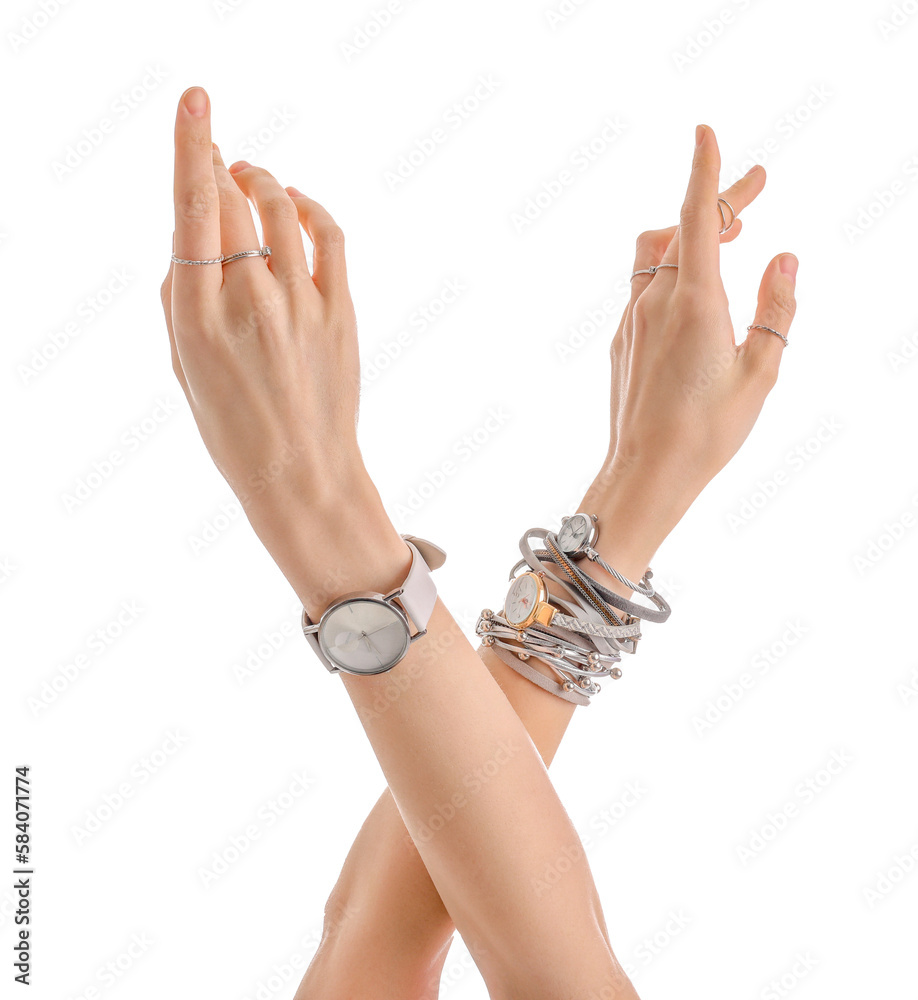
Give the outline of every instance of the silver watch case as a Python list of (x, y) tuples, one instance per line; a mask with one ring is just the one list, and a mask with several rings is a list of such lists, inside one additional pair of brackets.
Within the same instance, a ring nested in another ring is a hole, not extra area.
[[(556, 534), (559, 547), (563, 553), (571, 559), (576, 560), (580, 559), (594, 551), (594, 547), (599, 535), (598, 516), (579, 512), (569, 517), (563, 517), (561, 527)], [(565, 528), (570, 532), (569, 524), (574, 521), (586, 523), (587, 529), (585, 537), (572, 548), (569, 540), (565, 545)]]
[[(374, 592), (355, 592), (344, 595), (326, 608), (318, 623), (311, 623), (304, 607), (301, 622), (304, 635), (313, 642), (314, 648), (320, 659), (331, 673), (343, 672), (358, 676), (373, 675), (391, 670), (406, 655), (411, 643), (425, 635), (428, 630), (418, 631), (412, 635), (408, 617), (402, 607), (394, 602), (404, 592), (402, 586), (385, 595)], [(353, 669), (336, 661), (323, 637), (326, 624), (336, 611), (348, 605), (361, 602), (384, 605), (404, 628), (404, 641), (397, 657), (374, 669), (366, 670)]]

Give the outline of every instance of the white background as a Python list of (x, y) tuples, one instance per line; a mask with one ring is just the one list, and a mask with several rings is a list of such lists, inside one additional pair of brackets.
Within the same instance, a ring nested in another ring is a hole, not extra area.
[[(172, 370), (158, 292), (171, 252), (172, 120), (182, 90), (201, 83), (212, 96), (214, 133), (227, 162), (245, 156), (326, 204), (345, 229), (365, 366), (407, 329), (412, 342), (363, 392), (361, 447), (398, 528), (434, 539), (450, 552), (437, 584), (471, 636), (477, 610), (500, 603), (522, 529), (569, 514), (605, 453), (608, 355), (638, 232), (677, 221), (698, 121), (714, 126), (723, 152), (723, 187), (758, 160), (769, 181), (721, 260), (738, 339), (752, 319), (762, 269), (780, 251), (799, 256), (798, 311), (778, 382), (742, 452), (703, 494), (652, 562), (675, 610), (669, 623), (648, 630), (640, 655), (574, 720), (551, 774), (587, 846), (615, 948), (643, 997), (913, 996), (918, 813), (914, 800), (918, 692), (914, 599), (918, 323), (914, 314), (917, 4), (748, 2), (623, 4), (586, 0), (552, 22), (562, 3), (406, 2), (384, 30), (359, 35), (384, 3), (162, 2), (152, 6), (94, 0), (43, 7), (18, 1), (4, 9), (2, 271), (7, 280), (2, 401), (6, 448), (0, 605), (4, 620), (2, 870), (13, 869), (12, 767), (34, 767), (34, 997), (127, 997), (292, 997), (299, 974), (283, 984), (275, 970), (312, 955), (327, 892), (384, 779), (340, 683), (326, 675), (296, 631), (295, 595), (251, 531), (205, 451)], [(442, 995), (461, 1000), (486, 996), (461, 942), (454, 946)], [(208, 888), (199, 874), (253, 822), (262, 836)], [(576, 180), (521, 230), (512, 219), (567, 165)], [(447, 139), (394, 188), (386, 175), (440, 124)], [(3, 992), (12, 978), (11, 874), (0, 879)], [(429, 474), (452, 456), (458, 471), (416, 511), (399, 511)], [(505, 424), (466, 461), (453, 451), (498, 406)], [(309, 787), (271, 828), (257, 817), (300, 774)], [(450, 279), (465, 290), (426, 330), (412, 323)], [(464, 119), (447, 116), (485, 77), (497, 85)], [(588, 311), (619, 295), (604, 325), (589, 327)], [(116, 448), (124, 459), (107, 479), (93, 471)], [(96, 145), (79, 143), (106, 117), (115, 125)], [(737, 703), (724, 693), (746, 672), (754, 681)], [(768, 817), (790, 806), (795, 814), (775, 837)], [(613, 143), (597, 140), (608, 116), (623, 127)], [(571, 166), (578, 148), (595, 140), (587, 170)], [(81, 479), (95, 485), (86, 501), (67, 506)], [(242, 681), (235, 670), (262, 647), (255, 672)], [(630, 781), (642, 794), (631, 808), (616, 806)], [(113, 626), (125, 601), (137, 605), (128, 626)], [(584, 334), (564, 359), (558, 349), (581, 326)], [(798, 955), (816, 966), (794, 981)]]

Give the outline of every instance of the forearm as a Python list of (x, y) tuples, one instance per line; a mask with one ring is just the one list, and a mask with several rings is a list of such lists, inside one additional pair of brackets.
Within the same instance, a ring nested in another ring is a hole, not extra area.
[[(306, 999), (313, 983), (348, 980), (362, 986), (366, 972), (361, 957), (373, 954), (374, 977), (399, 986), (405, 996), (424, 997), (437, 995), (428, 984), (436, 982), (454, 925), (387, 789), (376, 803), (355, 840), (330, 897), (326, 936), (306, 977), (299, 998)], [(635, 503), (635, 490), (612, 488), (614, 466), (608, 462), (576, 509), (599, 514), (603, 527), (597, 547), (604, 559), (630, 577), (640, 578), (656, 549), (657, 528), (649, 521), (647, 503)], [(573, 716), (575, 705), (549, 694), (513, 670), (486, 646), (477, 651), (530, 735), (546, 765), (550, 765)], [(589, 571), (626, 599), (632, 591), (594, 565)], [(529, 664), (553, 680), (555, 675), (548, 665), (533, 657)], [(594, 902), (603, 933), (608, 941), (598, 899)], [(482, 603), (495, 603), (491, 595), (479, 594)], [(344, 924), (336, 918), (341, 911), (351, 915)], [(549, 583), (549, 590), (561, 589)]]
[[(559, 980), (570, 984), (569, 954), (587, 956), (577, 972), (595, 981), (608, 973), (611, 960), (593, 904), (595, 893), (588, 867), (582, 859), (550, 893), (539, 894), (532, 887), (541, 875), (580, 840), (552, 787), (539, 754), (520, 719), (441, 602), (437, 603), (426, 634), (390, 672), (372, 677), (343, 676), (343, 682), (363, 724), (403, 818), (436, 889), (464, 938), (488, 949), (475, 957), (486, 978), (519, 963), (537, 943), (541, 977), (556, 969)], [(250, 514), (253, 524), (313, 618), (325, 610), (324, 583), (333, 571), (347, 581), (345, 589), (387, 591), (403, 580), (411, 556), (371, 497), (347, 524), (338, 505), (335, 523), (298, 510), (294, 501)], [(394, 681), (399, 687), (398, 697), (391, 696)]]

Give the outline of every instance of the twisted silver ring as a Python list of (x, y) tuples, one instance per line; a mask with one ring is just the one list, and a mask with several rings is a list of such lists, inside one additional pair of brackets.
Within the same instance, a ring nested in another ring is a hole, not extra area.
[(677, 268), (678, 264), (659, 264), (645, 269), (637, 270), (633, 272), (629, 280), (633, 280), (634, 277), (639, 274), (648, 274), (652, 275), (661, 268)]
[(787, 337), (778, 331), (760, 324), (753, 324), (746, 327), (747, 332), (753, 329), (761, 329), (772, 333), (781, 338), (785, 346), (789, 345)]
[(174, 253), (171, 256), (171, 260), (176, 263), (190, 265), (200, 265), (220, 263), (223, 264), (243, 257), (258, 256), (270, 256), (272, 252), (271, 248), (267, 246), (263, 246), (258, 250), (251, 250), (238, 252), (228, 256), (222, 255), (217, 258), (202, 260), (190, 260), (177, 258)]
[[(736, 219), (736, 213), (732, 206), (726, 199), (719, 197), (717, 200), (717, 207), (720, 213), (723, 226), (719, 231), (719, 235), (723, 235), (732, 228)], [(728, 226), (725, 214), (721, 204), (722, 203), (730, 209), (731, 215), (731, 219)]]

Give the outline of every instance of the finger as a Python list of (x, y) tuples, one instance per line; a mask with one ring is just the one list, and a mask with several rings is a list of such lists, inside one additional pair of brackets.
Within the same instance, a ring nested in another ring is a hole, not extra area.
[(681, 212), (677, 262), (678, 266), (677, 281), (689, 284), (708, 283), (719, 279), (719, 231), (722, 227), (721, 217), (717, 207), (720, 155), (713, 129), (699, 124), (696, 130), (696, 147), (686, 195)]
[[(247, 198), (225, 166), (219, 149), (214, 142), (212, 148), (213, 168), (219, 196), (220, 238), (223, 255), (228, 256), (239, 251), (258, 249), (260, 245), (251, 209)], [(232, 279), (246, 276), (250, 278), (266, 270), (265, 257), (245, 257), (230, 262), (223, 267), (223, 284)]]
[[(185, 259), (213, 259), (221, 255), (218, 193), (213, 168), (209, 99), (203, 88), (193, 87), (185, 92), (178, 106), (175, 127), (175, 170), (174, 187), (176, 256)], [(217, 264), (201, 265), (179, 265), (174, 275), (174, 292), (178, 299), (193, 298), (204, 300), (218, 291), (222, 283), (221, 265)]]
[[(721, 244), (732, 242), (742, 231), (742, 221), (738, 216), (763, 190), (767, 177), (765, 170), (761, 165), (755, 165), (750, 171), (718, 196), (729, 204), (722, 206), (728, 229), (718, 236)], [(674, 242), (668, 249), (663, 259), (668, 263), (678, 263), (679, 247), (679, 231), (676, 227)], [(718, 230), (724, 227), (720, 212), (715, 206), (715, 212), (718, 222)], [(731, 217), (735, 221), (730, 225)]]
[[(759, 290), (757, 307), (752, 324), (766, 326), (787, 336), (794, 316), (796, 307), (795, 288), (798, 260), (793, 254), (785, 253), (775, 257), (766, 268)], [(785, 346), (780, 337), (766, 330), (753, 328), (748, 331), (746, 339), (740, 347), (744, 361), (753, 377), (762, 377), (769, 385), (773, 385), (776, 378)]]
[[(171, 298), (174, 268), (178, 266), (171, 262), (165, 279), (161, 287), (161, 298), (164, 310), (166, 324), (170, 342), (172, 365), (174, 371), (187, 397), (188, 393), (187, 382), (179, 356), (174, 333), (172, 318)], [(172, 252), (175, 253), (175, 234), (173, 231), (172, 240)]]
[(261, 224), (264, 243), (272, 248), (272, 255), (264, 259), (272, 274), (286, 282), (309, 275), (297, 209), (289, 195), (269, 171), (240, 160), (230, 166), (231, 179), (244, 195), (255, 204)]
[(663, 229), (646, 231), (640, 234), (636, 243), (635, 257), (632, 272), (634, 276), (631, 280), (631, 304), (647, 288), (656, 275), (646, 274), (634, 274), (634, 272), (645, 270), (662, 262), (664, 256), (677, 230), (676, 225)]
[(313, 243), (313, 282), (323, 296), (333, 299), (349, 295), (348, 291), (343, 231), (324, 207), (292, 186), (286, 189), (297, 208), (300, 222)]

